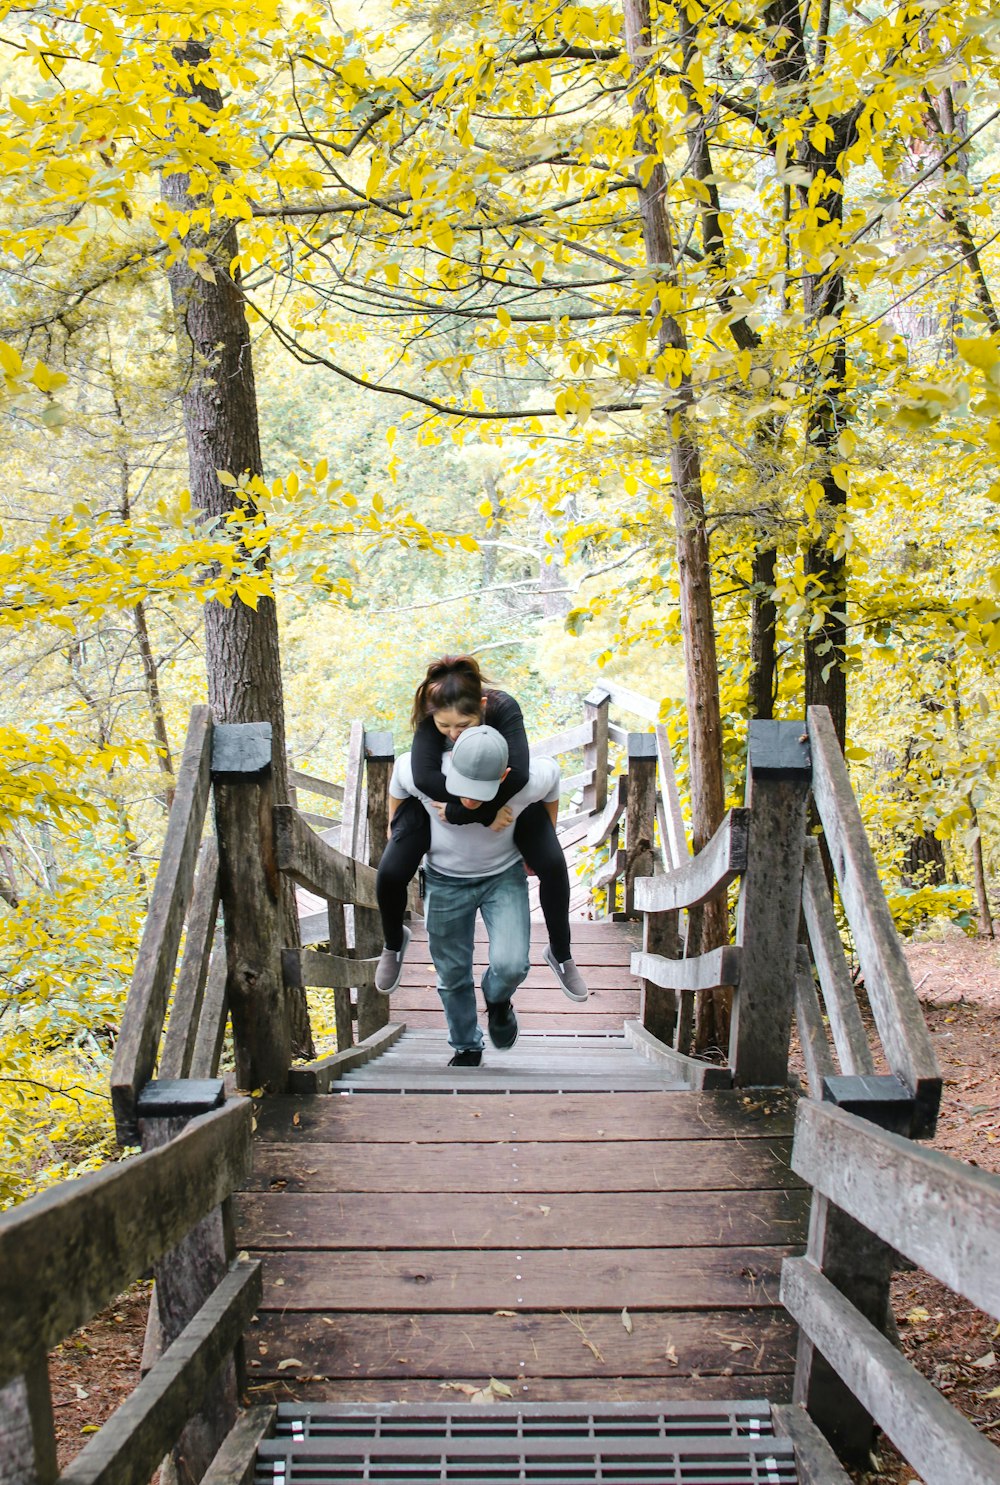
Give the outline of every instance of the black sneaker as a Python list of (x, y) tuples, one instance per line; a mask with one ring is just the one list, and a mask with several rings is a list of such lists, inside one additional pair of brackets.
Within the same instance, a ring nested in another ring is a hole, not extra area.
[(510, 999), (487, 1004), (489, 1036), (495, 1047), (505, 1050), (513, 1046), (518, 1036), (518, 1023)]
[(481, 1064), (482, 1056), (482, 1047), (466, 1049), (456, 1052), (449, 1061), (448, 1066), (453, 1067), (477, 1067)]

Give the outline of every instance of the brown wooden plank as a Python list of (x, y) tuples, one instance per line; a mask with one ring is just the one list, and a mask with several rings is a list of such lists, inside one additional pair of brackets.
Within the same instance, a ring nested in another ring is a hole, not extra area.
[[(796, 1328), (783, 1311), (764, 1307), (758, 1310), (649, 1312), (629, 1309), (634, 1331), (628, 1334), (617, 1311), (568, 1311), (562, 1314), (517, 1314), (511, 1315), (394, 1313), (381, 1316), (262, 1311), (247, 1337), (247, 1353), (257, 1381), (290, 1373), (292, 1377), (321, 1374), (330, 1379), (506, 1377), (681, 1377), (693, 1373), (737, 1376), (793, 1370)], [(296, 1357), (302, 1365), (278, 1371), (280, 1361)]]
[[(592, 993), (588, 1001), (578, 1004), (569, 1001), (548, 968), (532, 968), (517, 992), (520, 1004), (530, 998), (533, 1009), (545, 1009), (563, 1006), (586, 1013), (595, 1001), (604, 1009), (637, 1005), (640, 990), (638, 984), (628, 971), (619, 967), (593, 967), (578, 965)], [(438, 1003), (435, 973), (430, 967), (415, 966), (404, 973), (399, 989), (393, 993), (392, 1004), (401, 1003), (403, 998), (417, 1010)], [(307, 984), (320, 986), (325, 980), (309, 978)], [(311, 975), (314, 966), (310, 963), (307, 968)], [(327, 958), (316, 954), (315, 959)]]
[[(653, 1403), (750, 1398), (783, 1402), (791, 1400), (791, 1374), (757, 1374), (742, 1376), (655, 1378), (610, 1378), (601, 1383), (601, 1403), (609, 1403), (648, 1400)], [(463, 1395), (442, 1389), (440, 1380), (397, 1381), (389, 1389), (384, 1381), (364, 1382), (290, 1381), (284, 1380), (253, 1385), (248, 1390), (255, 1401), (268, 1400), (329, 1401), (343, 1403), (436, 1402), (453, 1397), (460, 1407)], [(586, 1377), (561, 1379), (510, 1380), (513, 1388), (516, 1382), (515, 1400), (521, 1402), (594, 1401), (594, 1379)], [(486, 1386), (490, 1377), (479, 1373), (474, 1380)]]
[(185, 945), (175, 988), (171, 1012), (159, 1060), (158, 1076), (164, 1080), (189, 1076), (216, 930), (220, 896), (218, 866), (218, 846), (213, 834), (202, 843), (187, 928)]
[(772, 1141), (752, 1141), (745, 1147), (708, 1140), (672, 1142), (633, 1141), (626, 1154), (616, 1145), (572, 1142), (500, 1146), (484, 1142), (461, 1145), (433, 1144), (383, 1147), (374, 1161), (370, 1146), (360, 1144), (314, 1145), (269, 1144), (257, 1147), (253, 1176), (244, 1189), (265, 1190), (283, 1182), (288, 1189), (346, 1191), (432, 1191), (441, 1192), (508, 1191), (516, 1195), (519, 1187), (532, 1191), (701, 1190), (784, 1188), (800, 1184), (788, 1167), (790, 1140), (780, 1137)]
[(322, 897), (372, 907), (376, 907), (375, 870), (329, 846), (304, 823), (293, 807), (278, 805), (272, 810), (278, 866), (300, 886)]
[(698, 906), (719, 896), (746, 867), (750, 812), (742, 807), (729, 810), (715, 833), (698, 854), (670, 873), (648, 877), (635, 886), (635, 906), (645, 912), (674, 911)]
[(376, 1110), (366, 1099), (317, 1097), (307, 1098), (274, 1097), (262, 1101), (256, 1111), (258, 1141), (277, 1140), (307, 1142), (452, 1142), (481, 1141), (487, 1133), (499, 1140), (549, 1141), (714, 1138), (772, 1138), (794, 1132), (795, 1103), (788, 1093), (767, 1097), (736, 1090), (711, 1094), (652, 1092), (600, 1095), (524, 1095), (484, 1099), (438, 1094), (380, 1100)]
[(494, 1254), (452, 1249), (340, 1253), (334, 1264), (326, 1253), (296, 1252), (268, 1255), (261, 1309), (300, 1310), (465, 1312), (523, 1308), (527, 1310), (610, 1309), (742, 1308), (777, 1305), (782, 1259), (795, 1253), (794, 1247), (725, 1248), (705, 1247), (666, 1250), (617, 1248), (588, 1250), (585, 1262), (571, 1263), (563, 1252), (552, 1250), (503, 1251)]
[(439, 1248), (445, 1243), (488, 1250), (535, 1248), (612, 1248), (626, 1232), (633, 1247), (740, 1246), (805, 1243), (809, 1194), (799, 1190), (770, 1190), (757, 1192), (575, 1193), (523, 1192), (517, 1199), (508, 1194), (468, 1195), (443, 1207), (439, 1197), (408, 1193), (243, 1193), (235, 1201), (240, 1246), (270, 1251), (400, 1248)]

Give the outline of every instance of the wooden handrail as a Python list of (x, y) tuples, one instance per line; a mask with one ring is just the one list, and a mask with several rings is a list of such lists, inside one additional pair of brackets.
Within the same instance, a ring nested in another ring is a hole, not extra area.
[(829, 712), (825, 708), (811, 707), (807, 717), (813, 764), (812, 795), (821, 820), (885, 1056), (892, 1071), (900, 1077), (914, 1095), (926, 1130), (934, 1130), (943, 1079), (892, 919)]
[(791, 1168), (806, 1182), (905, 1257), (984, 1310), (1000, 1320), (1000, 1177), (918, 1144), (828, 1103), (799, 1101)]
[(330, 900), (372, 908), (377, 907), (375, 884), (375, 870), (327, 844), (306, 825), (292, 806), (275, 806), (273, 811), (277, 865), (302, 887)]
[(690, 858), (690, 854), (681, 809), (668, 733), (664, 725), (658, 722), (654, 730), (658, 760), (659, 802), (658, 807), (658, 821), (661, 833), (661, 851), (665, 868), (669, 870), (677, 870)]
[(244, 1260), (236, 1262), (190, 1322), (132, 1392), (61, 1475), (58, 1485), (130, 1485), (149, 1478), (205, 1398), (206, 1389), (241, 1338), (262, 1296), (262, 1264)]
[(1000, 1271), (995, 1260), (1000, 1240), (1000, 1179), (828, 1104), (804, 1100), (798, 1105), (791, 1168), (814, 1187), (814, 1208), (806, 1257), (784, 1260), (780, 1298), (802, 1330), (796, 1373), (796, 1393), (846, 1458), (866, 1460), (873, 1420), (890, 1436), (928, 1485), (976, 1485), (1000, 1479), (1000, 1453), (926, 1381), (881, 1332), (889, 1274), (897, 1251), (995, 1318), (1000, 1318)]
[(563, 753), (577, 751), (592, 742), (594, 729), (592, 722), (586, 722), (576, 727), (550, 737), (533, 743), (529, 747), (530, 757), (540, 757), (553, 758)]
[(729, 811), (712, 838), (699, 853), (678, 869), (667, 874), (637, 879), (635, 886), (635, 906), (645, 912), (679, 911), (697, 907), (721, 895), (746, 867), (750, 812), (747, 808), (734, 808)]
[(630, 970), (635, 977), (648, 980), (664, 989), (699, 992), (738, 984), (740, 977), (741, 952), (739, 946), (727, 945), (701, 955), (680, 959), (671, 959), (643, 952), (632, 953)]
[(614, 782), (613, 791), (601, 815), (588, 832), (586, 842), (589, 847), (596, 847), (605, 843), (618, 823), (627, 806), (627, 798), (628, 780), (627, 775), (619, 775)]
[(295, 769), (289, 769), (288, 776), (289, 784), (293, 787), (307, 793), (311, 793), (330, 798), (338, 802), (342, 802), (344, 797), (344, 790), (343, 786)]
[(251, 1166), (251, 1104), (242, 1098), (192, 1121), (179, 1137), (157, 1149), (57, 1186), (0, 1215), (0, 1385), (26, 1370), (40, 1348), (47, 1351), (98, 1312), (144, 1272), (248, 1176)]
[(119, 1142), (135, 1142), (135, 1102), (142, 1087), (152, 1077), (186, 912), (192, 893), (195, 869), (210, 791), (213, 723), (208, 706), (194, 707), (177, 778), (176, 791), (168, 820), (166, 836), (112, 1063), (111, 1093)]
[[(846, 1074), (864, 1075), (874, 1073), (875, 1066), (845, 958), (823, 867), (818, 843), (814, 837), (806, 841), (803, 880), (802, 906), (810, 944), (841, 1069)], [(815, 1096), (819, 1096), (819, 1087), (810, 1080)]]
[(187, 927), (186, 941), (173, 998), (173, 1003), (159, 1062), (158, 1077), (174, 1079), (188, 1077), (197, 1034), (214, 941), (220, 899), (217, 843), (213, 834), (202, 845)]

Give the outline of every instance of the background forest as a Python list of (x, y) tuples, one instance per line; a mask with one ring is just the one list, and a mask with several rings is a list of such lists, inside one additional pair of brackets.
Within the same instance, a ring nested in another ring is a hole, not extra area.
[(993, 296), (1000, 265), (1000, 16), (981, 0), (716, 0), (465, 4), (102, 3), (0, 4), (0, 323), (4, 710), (0, 746), (0, 1206), (105, 1157), (110, 1147), (107, 1063), (136, 951), (189, 708), (207, 696), (224, 719), (239, 720), (259, 632), (284, 682), (268, 681), (293, 766), (339, 780), (351, 720), (390, 729), (405, 747), (412, 690), (433, 655), (469, 649), (524, 705), (530, 735), (568, 723), (602, 671), (661, 701), (687, 781), (696, 843), (738, 796), (747, 719), (798, 716), (815, 700), (832, 707), (901, 928), (943, 918), (992, 933), (988, 893), (997, 872), (997, 652), (1000, 647), (1000, 321)]

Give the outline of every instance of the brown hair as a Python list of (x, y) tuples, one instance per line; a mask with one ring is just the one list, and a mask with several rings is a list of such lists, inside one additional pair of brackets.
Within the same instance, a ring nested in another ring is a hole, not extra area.
[(424, 679), (416, 691), (411, 720), (415, 731), (424, 718), (439, 710), (454, 709), (465, 715), (477, 714), (480, 710), (485, 686), (489, 684), (483, 676), (478, 663), (472, 655), (443, 656), (429, 665)]

